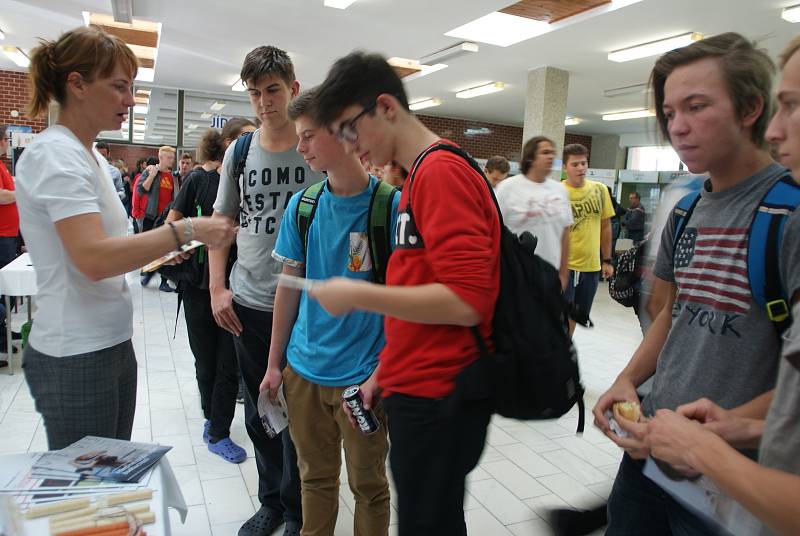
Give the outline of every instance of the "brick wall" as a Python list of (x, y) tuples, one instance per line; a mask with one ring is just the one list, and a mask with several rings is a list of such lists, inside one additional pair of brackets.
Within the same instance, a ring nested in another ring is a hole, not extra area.
[[(522, 145), (523, 128), (515, 126), (417, 114), (417, 116), (427, 127), (440, 136), (447, 138), (459, 144), (474, 157), (486, 159), (496, 155), (504, 156), (509, 159), (519, 161)], [(580, 143), (584, 145), (591, 151), (592, 137), (567, 133), (565, 139), (565, 145), (571, 143)]]
[(126, 162), (129, 170), (134, 170), (136, 163), (139, 158), (148, 158), (152, 156), (157, 158), (158, 152), (158, 147), (121, 144), (117, 144), (109, 143), (110, 150), (112, 159), (121, 159)]
[[(34, 133), (38, 133), (46, 127), (45, 119), (32, 120), (25, 114), (28, 104), (29, 94), (28, 77), (27, 72), (0, 70), (0, 125), (12, 125), (31, 126)], [(10, 170), (11, 164), (6, 154), (1, 154), (0, 158)], [(11, 115), (12, 110), (20, 113), (16, 118)]]

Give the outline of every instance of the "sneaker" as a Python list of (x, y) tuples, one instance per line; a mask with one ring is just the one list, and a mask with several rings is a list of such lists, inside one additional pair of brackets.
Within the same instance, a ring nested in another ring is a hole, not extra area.
[(262, 506), (250, 519), (248, 519), (238, 531), (238, 536), (269, 536), (280, 526), (284, 523), (283, 516), (281, 512)]
[(210, 430), (210, 421), (206, 420), (204, 424), (203, 437), (202, 435), (204, 443), (208, 444), (210, 440), (209, 432)]
[(162, 278), (159, 288), (160, 291), (165, 292), (175, 292), (175, 289), (169, 285), (168, 280)]
[(153, 276), (153, 272), (147, 272), (141, 274), (141, 280), (140, 278), (141, 286), (143, 287), (147, 286)]
[(601, 505), (593, 509), (589, 510), (555, 509), (550, 511), (548, 517), (554, 533), (557, 536), (580, 536), (589, 534), (601, 528), (607, 524), (607, 520), (606, 505)]
[(246, 451), (241, 447), (237, 445), (228, 437), (214, 442), (209, 441), (208, 446), (208, 450), (213, 453), (218, 455), (228, 462), (237, 464), (244, 462), (247, 458)]

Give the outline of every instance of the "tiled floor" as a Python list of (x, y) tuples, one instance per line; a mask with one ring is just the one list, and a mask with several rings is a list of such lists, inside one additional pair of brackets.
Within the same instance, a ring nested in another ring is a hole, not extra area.
[[(129, 279), (134, 300), (134, 343), (140, 366), (134, 440), (157, 442), (174, 446), (168, 456), (190, 507), (186, 524), (181, 525), (176, 514), (171, 521), (175, 536), (234, 536), (242, 522), (252, 514), (256, 505), (257, 480), (252, 446), (244, 430), (242, 406), (238, 405), (231, 436), (246, 449), (250, 457), (240, 465), (232, 465), (209, 453), (201, 439), (203, 419), (182, 313), (176, 339), (172, 339), (176, 308), (175, 295), (158, 292), (157, 278), (143, 290), (134, 274)], [(609, 493), (621, 452), (588, 422), (584, 437), (574, 436), (577, 409), (557, 420), (544, 422), (520, 422), (494, 417), (485, 451), (478, 467), (470, 475), (465, 505), (469, 534), (476, 536), (529, 535), (551, 534), (545, 516), (548, 508), (568, 505), (582, 509), (600, 503)], [(612, 302), (601, 284), (592, 316), (597, 325), (593, 330), (578, 329), (576, 337), (589, 409), (625, 364), (641, 337), (633, 312)], [(46, 449), (45, 432), (21, 373), (10, 376), (0, 371), (0, 454)], [(353, 503), (344, 472), (336, 536), (353, 535)], [(392, 524), (397, 523), (393, 506)]]

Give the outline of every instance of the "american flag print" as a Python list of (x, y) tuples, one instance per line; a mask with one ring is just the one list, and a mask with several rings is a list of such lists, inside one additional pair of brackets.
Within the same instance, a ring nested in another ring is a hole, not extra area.
[(710, 307), (721, 312), (746, 314), (749, 310), (752, 301), (747, 268), (747, 228), (727, 228), (702, 227), (685, 229), (676, 247), (674, 258), (674, 271), (679, 290), (677, 300), (685, 302), (691, 302)]

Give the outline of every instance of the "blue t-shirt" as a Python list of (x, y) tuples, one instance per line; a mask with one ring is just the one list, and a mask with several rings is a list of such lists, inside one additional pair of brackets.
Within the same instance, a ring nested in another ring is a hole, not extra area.
[[(308, 233), (308, 260), (304, 250), (296, 220), (297, 208), (303, 191), (293, 195), (282, 219), (273, 257), (286, 264), (301, 266), (305, 264), (307, 278), (323, 280), (338, 276), (369, 281), (373, 280), (369, 243), (367, 237), (369, 207), (372, 193), (379, 181), (371, 175), (369, 187), (357, 195), (346, 197), (337, 196), (331, 193), (326, 182)], [(346, 386), (359, 383), (369, 377), (377, 366), (378, 356), (385, 343), (382, 315), (358, 311), (339, 317), (330, 316), (316, 300), (310, 300), (304, 291), (300, 299), (298, 313), (286, 351), (286, 357), (294, 371), (312, 383), (331, 387)], [(394, 194), (390, 225), (394, 229), (400, 195)], [(395, 232), (389, 232), (393, 243)]]

